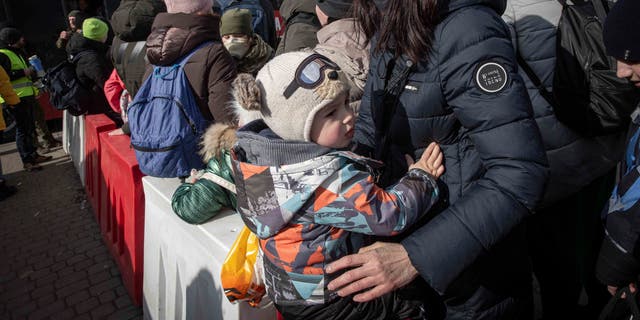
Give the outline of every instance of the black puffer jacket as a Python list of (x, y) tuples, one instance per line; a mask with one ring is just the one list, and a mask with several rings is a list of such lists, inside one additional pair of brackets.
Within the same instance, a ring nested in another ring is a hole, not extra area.
[(525, 318), (511, 313), (518, 309), (513, 307), (531, 295), (529, 269), (522, 235), (518, 226), (537, 204), (542, 195), (548, 172), (546, 155), (522, 78), (518, 75), (516, 61), (507, 25), (500, 19), (506, 0), (452, 0), (441, 5), (442, 21), (435, 27), (431, 53), (415, 65), (401, 94), (396, 111), (392, 116), (384, 115), (383, 93), (387, 66), (394, 54), (371, 55), (369, 76), (356, 129), (356, 142), (381, 148), (381, 134), (385, 121), (390, 121), (390, 149), (381, 158), (392, 172), (392, 180), (400, 177), (407, 167), (403, 154), (410, 154), (417, 158), (431, 141), (439, 143), (444, 153), (446, 173), (440, 178), (444, 183), (443, 208), (435, 217), (401, 240), (413, 264), (430, 286), (446, 298), (448, 318), (481, 319)]
[(125, 84), (125, 86), (131, 96), (135, 96), (143, 81), (146, 68), (146, 40), (151, 31), (152, 24), (156, 15), (161, 12), (165, 12), (166, 8), (164, 2), (160, 0), (127, 0), (121, 2), (118, 8), (114, 11), (111, 21), (115, 35), (111, 48), (111, 59), (116, 70), (119, 76)]
[(90, 88), (95, 93), (90, 106), (88, 106), (88, 114), (112, 113), (112, 111), (108, 105), (103, 89), (106, 82), (113, 69), (112, 65), (107, 56), (109, 46), (103, 43), (86, 38), (80, 33), (75, 33), (69, 40), (66, 50), (70, 57), (74, 57), (82, 52), (76, 61), (76, 73), (80, 81), (86, 88)]
[(276, 51), (276, 55), (288, 52), (297, 51), (304, 48), (313, 48), (318, 42), (316, 35), (317, 31), (321, 28), (320, 24), (315, 13), (315, 0), (285, 0), (280, 7), (280, 12), (285, 22), (285, 32), (279, 43)]
[[(541, 133), (549, 161), (550, 174), (542, 205), (546, 206), (575, 193), (598, 177), (602, 176), (616, 166), (622, 155), (624, 146), (624, 133), (594, 138), (581, 137), (559, 121), (556, 117), (553, 108), (543, 97), (521, 67), (519, 72), (525, 81), (531, 99), (535, 117)], [(556, 47), (556, 29), (562, 8), (561, 3), (556, 0), (509, 0), (503, 18), (511, 29), (513, 42), (516, 49), (542, 82), (548, 91), (552, 91), (555, 65)]]
[[(205, 119), (212, 121), (229, 123), (234, 122), (233, 115), (227, 108), (231, 98), (231, 83), (236, 76), (236, 67), (233, 59), (222, 45), (219, 33), (219, 17), (212, 15), (196, 15), (181, 13), (160, 13), (155, 18), (151, 33), (147, 40), (147, 57), (150, 64), (164, 66), (171, 65), (206, 41), (212, 43), (198, 50), (185, 65), (185, 72), (197, 103)], [(151, 74), (152, 66), (145, 73), (145, 79)]]

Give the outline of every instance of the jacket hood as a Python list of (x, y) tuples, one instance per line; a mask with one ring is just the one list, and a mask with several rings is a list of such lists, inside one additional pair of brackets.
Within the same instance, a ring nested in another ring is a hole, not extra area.
[(114, 12), (111, 18), (111, 25), (116, 35), (122, 40), (127, 42), (138, 41), (145, 41), (147, 37), (150, 33), (153, 22), (156, 15), (161, 12), (166, 12), (166, 7), (163, 1), (159, 0), (127, 0), (121, 2), (119, 6)]
[(285, 20), (293, 16), (295, 13), (302, 12), (310, 13), (315, 15), (316, 0), (297, 0), (295, 1), (284, 1), (279, 10), (281, 14)]
[(484, 5), (488, 6), (492, 8), (496, 11), (498, 15), (502, 15), (506, 8), (507, 0), (438, 0), (438, 6), (440, 13), (441, 19), (452, 12), (462, 8), (474, 5)]
[(236, 128), (229, 125), (216, 123), (210, 126), (204, 134), (201, 144), (202, 148), (200, 152), (205, 163), (207, 163), (213, 158), (220, 158), (222, 150), (231, 150), (237, 140), (236, 133)]
[(350, 94), (351, 101), (359, 100), (363, 93), (369, 69), (369, 44), (366, 43), (366, 38), (358, 32), (359, 25), (352, 17), (335, 21), (318, 30), (317, 35), (318, 43), (313, 50), (327, 57), (338, 65), (342, 70), (348, 79), (351, 85)]
[(80, 52), (88, 50), (93, 50), (99, 53), (106, 53), (109, 47), (109, 46), (101, 42), (85, 38), (81, 33), (74, 33), (69, 40), (67, 47), (67, 54), (74, 55)]
[[(235, 160), (233, 160), (234, 176), (238, 192), (237, 197), (237, 210), (242, 216), (248, 227), (261, 238), (266, 238), (274, 235), (289, 223), (314, 195), (315, 191), (322, 186), (324, 181), (331, 176), (331, 171), (339, 168), (335, 163), (335, 156), (329, 155), (333, 150), (313, 143), (297, 141), (289, 141), (280, 139), (266, 126), (261, 119), (248, 124), (237, 132), (238, 140), (233, 149)], [(264, 193), (274, 195), (269, 199), (256, 196)], [(250, 186), (246, 187), (249, 182)]]
[(150, 63), (154, 65), (171, 65), (179, 58), (187, 54), (203, 42), (212, 41), (220, 41), (219, 26), (220, 20), (218, 15), (199, 15), (180, 13), (161, 13), (156, 16), (153, 24), (151, 33), (147, 39), (147, 56)]

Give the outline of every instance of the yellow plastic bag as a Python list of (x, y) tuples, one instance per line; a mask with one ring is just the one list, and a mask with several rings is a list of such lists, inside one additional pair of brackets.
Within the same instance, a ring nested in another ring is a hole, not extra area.
[(246, 301), (253, 307), (258, 307), (265, 293), (265, 289), (261, 271), (262, 266), (261, 257), (259, 251), (259, 241), (256, 235), (251, 232), (245, 225), (243, 227), (232, 246), (222, 266), (221, 273), (221, 282), (226, 296), (230, 302), (242, 301)]

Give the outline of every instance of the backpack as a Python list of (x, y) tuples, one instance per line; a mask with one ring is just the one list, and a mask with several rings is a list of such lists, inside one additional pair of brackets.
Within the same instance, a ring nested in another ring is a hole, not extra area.
[(49, 93), (50, 104), (59, 110), (67, 110), (72, 116), (78, 116), (86, 113), (89, 105), (92, 101), (93, 93), (91, 89), (85, 87), (78, 78), (76, 72), (76, 63), (80, 57), (89, 53), (89, 51), (78, 52), (72, 59), (67, 59), (47, 71), (42, 80), (44, 87)]
[(556, 37), (556, 62), (553, 83), (553, 94), (547, 91), (522, 57), (518, 56), (519, 64), (553, 109), (558, 120), (582, 136), (591, 137), (623, 132), (628, 127), (630, 115), (640, 100), (640, 91), (628, 79), (621, 79), (616, 76), (616, 60), (606, 54), (602, 33), (602, 26), (608, 12), (602, 0), (574, 0), (572, 4), (567, 4), (565, 0), (559, 0), (563, 6)]
[(270, 16), (265, 10), (260, 0), (217, 0), (222, 14), (228, 10), (236, 8), (241, 9), (248, 9), (252, 15), (252, 23), (253, 31), (259, 35), (262, 39), (270, 45), (273, 46), (274, 36), (272, 31), (273, 31), (275, 27), (270, 27)]
[(197, 153), (199, 140), (208, 125), (197, 105), (184, 70), (185, 64), (197, 50), (211, 43), (207, 42), (196, 48), (171, 66), (155, 66), (153, 72), (144, 82), (128, 108), (128, 121), (131, 133), (131, 145), (134, 150), (141, 172), (147, 175), (158, 177), (188, 177), (192, 168), (199, 169), (203, 168), (204, 164), (201, 158)]

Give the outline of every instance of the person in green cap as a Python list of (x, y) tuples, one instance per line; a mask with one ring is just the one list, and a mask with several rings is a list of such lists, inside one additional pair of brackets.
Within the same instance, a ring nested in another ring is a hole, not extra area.
[(274, 55), (274, 50), (257, 34), (253, 32), (251, 11), (244, 9), (232, 9), (225, 12), (221, 18), (220, 32), (224, 46), (237, 63), (237, 69), (239, 73), (249, 73), (255, 76), (259, 69), (267, 63)]
[(107, 59), (107, 52), (110, 46), (105, 43), (108, 37), (109, 31), (109, 25), (100, 19), (94, 17), (84, 20), (81, 28), (82, 32), (73, 35), (70, 39), (66, 49), (70, 57), (74, 58), (76, 69), (76, 74), (79, 80), (86, 88), (90, 88), (94, 94), (91, 102), (86, 106), (87, 114), (105, 114), (116, 123), (117, 126), (122, 126), (122, 120), (120, 115), (109, 107), (108, 103), (103, 91), (104, 85), (112, 71), (113, 67), (109, 59)]

